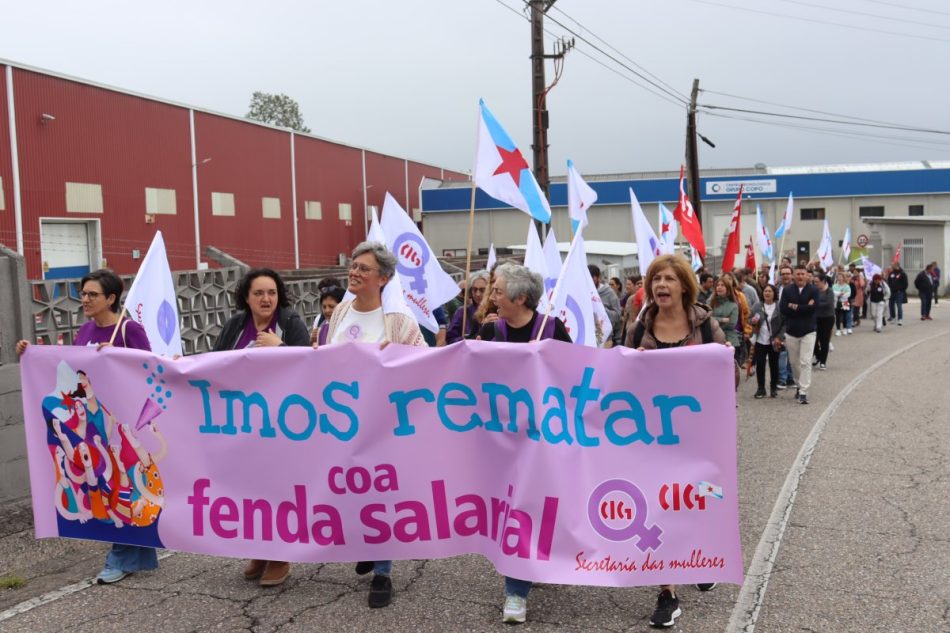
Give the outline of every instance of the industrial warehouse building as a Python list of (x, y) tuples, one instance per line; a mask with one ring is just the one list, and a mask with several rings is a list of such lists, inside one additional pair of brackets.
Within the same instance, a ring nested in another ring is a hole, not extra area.
[(467, 179), (466, 175), (289, 130), (137, 94), (0, 60), (0, 231), (0, 243), (24, 256), (29, 279), (58, 279), (78, 276), (106, 264), (121, 273), (135, 273), (156, 229), (162, 230), (172, 270), (203, 268), (210, 263), (204, 247), (212, 246), (250, 265), (289, 269), (334, 265), (366, 236), (367, 208), (381, 205), (388, 190), (408, 212), (418, 214), (421, 179)]
[[(744, 186), (741, 244), (746, 244), (755, 230), (756, 204), (760, 206), (769, 230), (773, 233), (786, 208), (789, 194), (793, 193), (794, 211), (792, 227), (785, 240), (783, 252), (795, 261), (815, 259), (826, 218), (837, 249), (847, 227), (851, 227), (853, 247), (866, 242), (866, 249), (856, 249), (851, 258), (862, 252), (878, 263), (890, 261), (899, 243), (905, 268), (913, 275), (931, 261), (937, 261), (945, 272), (950, 264), (950, 163), (904, 163), (778, 168), (759, 166), (751, 169), (707, 170), (701, 173), (702, 224), (709, 253), (719, 256), (740, 184)], [(656, 230), (658, 222), (658, 201), (674, 209), (679, 191), (678, 172), (662, 172), (584, 177), (598, 194), (598, 202), (589, 210), (590, 225), (585, 230), (586, 241), (609, 244), (596, 253), (587, 248), (591, 261), (627, 268), (634, 238), (629, 191), (632, 187), (646, 215)], [(447, 255), (462, 255), (465, 251), (471, 193), (470, 184), (427, 180), (423, 183), (422, 212), (426, 235), (434, 251)], [(473, 249), (524, 245), (528, 221), (526, 215), (477, 191)], [(571, 231), (566, 208), (566, 185), (563, 178), (551, 184), (552, 225), (564, 251)], [(782, 240), (775, 240), (776, 252)]]

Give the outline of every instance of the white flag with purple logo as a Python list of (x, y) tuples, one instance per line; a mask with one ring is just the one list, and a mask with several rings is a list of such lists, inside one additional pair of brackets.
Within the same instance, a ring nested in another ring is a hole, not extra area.
[(827, 219), (824, 219), (822, 238), (817, 251), (821, 267), (826, 271), (830, 270), (834, 263), (832, 238)]
[(183, 354), (176, 290), (172, 276), (161, 231), (157, 231), (129, 290), (124, 303), (126, 312), (145, 329), (152, 351), (156, 354), (170, 357)]
[(494, 245), (495, 244), (491, 243), (488, 254), (486, 265), (486, 270), (490, 271), (497, 261), (497, 257)]
[(432, 311), (455, 297), (459, 291), (458, 284), (443, 270), (436, 257), (416, 225), (391, 195), (387, 192), (385, 199), (380, 226), (385, 237), (386, 243), (397, 259), (396, 273), (402, 283), (404, 298), (419, 324), (436, 334), (439, 328)]
[(659, 239), (647, 220), (632, 188), (629, 188), (630, 194), (634, 229), (637, 245), (637, 254), (641, 275), (645, 276), (648, 268), (653, 259), (663, 253)]
[(562, 268), (553, 292), (553, 315), (561, 319), (574, 343), (598, 348), (611, 334), (611, 325), (589, 272), (581, 230), (575, 236)]

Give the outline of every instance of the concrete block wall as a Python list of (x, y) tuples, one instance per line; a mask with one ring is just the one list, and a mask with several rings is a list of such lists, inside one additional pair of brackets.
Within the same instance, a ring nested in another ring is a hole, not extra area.
[(0, 367), (0, 504), (25, 498), (30, 494), (23, 415), (19, 364), (5, 364)]

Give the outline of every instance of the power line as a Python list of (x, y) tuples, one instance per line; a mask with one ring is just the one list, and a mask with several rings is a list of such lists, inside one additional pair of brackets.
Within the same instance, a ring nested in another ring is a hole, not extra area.
[(895, 3), (882, 0), (864, 0), (864, 1), (880, 5), (895, 7), (905, 10), (911, 10), (933, 14), (940, 15), (950, 16), (950, 12), (941, 11), (937, 10), (911, 6), (901, 3)]
[(638, 68), (655, 79), (662, 84), (681, 97), (685, 101), (689, 100), (685, 94), (679, 91), (674, 87), (635, 61), (618, 49), (596, 34), (590, 29), (582, 24), (575, 18), (571, 16), (555, 5), (553, 8), (558, 12), (574, 22), (578, 27), (586, 32), (613, 51)]
[(855, 30), (885, 34), (916, 39), (933, 41), (946, 43), (950, 43), (950, 39), (940, 38), (901, 32), (891, 31), (842, 23), (804, 17), (755, 9), (716, 2), (709, 0), (689, 0), (692, 2), (736, 10), (802, 21), (811, 23), (828, 25)]
[(830, 11), (873, 18), (934, 28), (950, 30), (950, 26), (942, 25), (919, 21), (854, 10), (827, 6), (799, 0), (777, 0), (783, 2)]
[(701, 108), (713, 110), (721, 110), (775, 117), (814, 121), (837, 124), (904, 131), (945, 135), (950, 136), (950, 131), (892, 125), (869, 123), (797, 115), (770, 112), (705, 104), (699, 104)]
[(780, 107), (787, 109), (838, 117), (844, 119), (848, 119), (873, 123), (879, 123), (888, 125), (903, 126), (902, 124), (855, 116), (836, 113), (775, 102), (738, 95), (705, 89), (701, 89), (701, 92), (708, 94), (718, 95), (731, 98)]
[[(612, 67), (580, 48), (575, 47), (574, 50), (594, 62), (617, 75), (623, 79), (677, 107), (681, 107), (683, 103), (675, 101), (668, 96), (668, 93), (662, 93), (649, 86), (644, 84)], [(514, 8), (506, 4), (501, 0), (495, 0), (498, 4), (527, 21), (531, 21), (528, 17)], [(561, 34), (553, 32), (545, 27), (545, 33), (556, 38), (561, 36)]]
[[(620, 60), (595, 44), (581, 34), (569, 27), (548, 14), (547, 18), (574, 36), (587, 44), (609, 59), (659, 90), (680, 101), (685, 105), (689, 102), (681, 96), (646, 76)], [(528, 6), (528, 0), (521, 0)]]
[[(829, 135), (872, 143), (927, 150), (943, 149), (949, 145), (936, 141), (931, 141), (908, 139), (911, 143), (899, 142), (902, 138), (830, 129), (816, 126), (798, 125), (790, 123), (764, 120), (719, 113), (708, 113), (710, 116), (788, 129), (793, 129), (823, 135)], [(933, 146), (926, 146), (912, 143), (926, 143)]]

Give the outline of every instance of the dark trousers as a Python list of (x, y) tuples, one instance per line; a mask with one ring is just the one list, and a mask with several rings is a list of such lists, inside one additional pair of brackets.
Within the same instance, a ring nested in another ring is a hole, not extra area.
[(820, 317), (816, 318), (817, 326), (815, 345), (815, 355), (819, 363), (826, 364), (829, 351), (829, 345), (833, 328), (835, 324), (835, 317)]
[(848, 310), (842, 309), (836, 309), (835, 314), (835, 327), (839, 330), (843, 329), (847, 327), (847, 316)]
[(928, 293), (920, 292), (921, 310), (921, 317), (929, 317), (931, 309), (931, 302), (934, 296), (932, 293)]
[(766, 360), (767, 360), (770, 377), (770, 389), (775, 391), (779, 373), (778, 362), (780, 352), (776, 351), (772, 345), (766, 345), (756, 342), (754, 348), (757, 381), (759, 389), (764, 389), (765, 385)]

